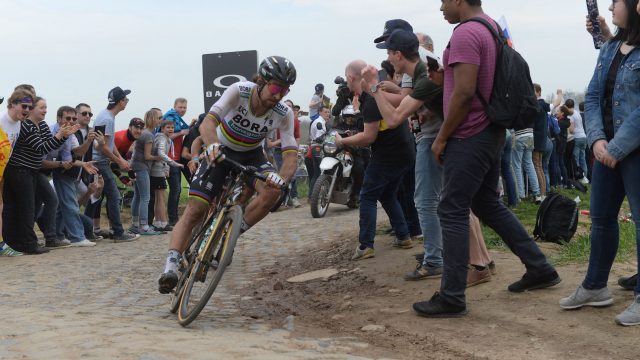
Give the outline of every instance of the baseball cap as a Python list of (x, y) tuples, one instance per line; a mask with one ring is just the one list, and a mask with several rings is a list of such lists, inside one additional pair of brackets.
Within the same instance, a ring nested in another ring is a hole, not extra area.
[(130, 120), (129, 127), (133, 126), (140, 129), (144, 129), (145, 128), (145, 124), (143, 120), (139, 118), (133, 118)]
[(395, 30), (399, 29), (408, 31), (413, 33), (413, 27), (406, 21), (402, 19), (392, 19), (394, 20), (389, 20), (385, 22), (384, 30), (382, 35), (374, 40), (374, 43), (379, 43), (385, 41), (391, 34)]
[(114, 105), (117, 104), (120, 100), (124, 99), (127, 95), (131, 93), (131, 91), (129, 90), (124, 90), (118, 86), (109, 91), (108, 96), (108, 101), (110, 105)]
[(398, 30), (394, 30), (385, 41), (376, 45), (377, 48), (382, 49), (386, 49), (398, 51), (409, 52), (417, 52), (419, 44), (417, 37), (412, 31), (409, 31), (400, 29)]

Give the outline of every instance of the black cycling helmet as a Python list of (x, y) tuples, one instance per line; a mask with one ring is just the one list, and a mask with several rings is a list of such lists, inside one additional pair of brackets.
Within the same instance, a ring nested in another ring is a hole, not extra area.
[(297, 74), (295, 67), (288, 59), (280, 56), (269, 56), (261, 62), (257, 73), (266, 81), (275, 80), (281, 81), (289, 85), (293, 85), (295, 83)]

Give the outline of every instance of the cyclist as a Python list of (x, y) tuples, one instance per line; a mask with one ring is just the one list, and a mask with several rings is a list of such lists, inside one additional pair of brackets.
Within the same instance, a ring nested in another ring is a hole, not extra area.
[[(289, 87), (296, 81), (296, 69), (288, 59), (278, 56), (269, 56), (260, 63), (256, 83), (247, 81), (235, 83), (229, 87), (212, 107), (200, 127), (201, 138), (206, 147), (205, 154), (210, 162), (221, 156), (220, 145), (224, 145), (224, 156), (234, 160), (244, 165), (252, 165), (268, 177), (266, 183), (258, 182), (254, 185), (258, 195), (247, 207), (242, 220), (241, 233), (245, 231), (265, 217), (279, 198), (281, 190), (292, 178), (297, 166), (297, 145), (294, 135), (294, 112), (281, 100), (289, 91)], [(189, 188), (189, 201), (183, 214), (172, 231), (164, 272), (159, 279), (159, 293), (169, 293), (176, 285), (178, 280), (177, 267), (179, 257), (186, 249), (192, 229), (196, 227), (206, 212), (210, 203), (214, 201), (230, 169), (225, 163), (217, 163), (208, 176), (204, 178), (207, 167), (204, 161), (194, 176)], [(262, 148), (262, 142), (270, 131), (275, 128), (280, 129), (283, 160), (283, 165), (278, 175), (273, 165), (266, 160)]]

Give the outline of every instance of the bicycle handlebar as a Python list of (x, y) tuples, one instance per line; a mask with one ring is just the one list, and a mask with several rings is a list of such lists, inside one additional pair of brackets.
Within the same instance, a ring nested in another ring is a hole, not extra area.
[[(266, 182), (267, 176), (257, 171), (257, 169), (251, 166), (245, 166), (233, 160), (223, 156), (221, 160), (216, 160), (217, 163), (221, 163), (225, 162), (230, 165), (235, 169), (245, 174), (258, 179), (262, 181)], [(211, 163), (206, 164), (208, 167), (206, 171), (203, 175), (203, 178), (207, 178), (210, 174), (214, 167)], [(220, 147), (220, 151), (224, 149), (224, 147)]]

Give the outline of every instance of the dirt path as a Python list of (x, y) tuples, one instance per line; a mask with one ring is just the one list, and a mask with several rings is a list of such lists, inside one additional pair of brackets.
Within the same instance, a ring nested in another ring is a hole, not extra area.
[[(499, 274), (489, 283), (472, 288), (467, 292), (470, 312), (466, 318), (453, 320), (431, 320), (417, 317), (410, 310), (411, 302), (428, 298), (438, 287), (439, 281), (404, 282), (400, 277), (414, 267), (412, 256), (419, 249), (397, 250), (390, 248), (390, 237), (378, 236), (376, 244), (376, 258), (359, 262), (348, 261), (355, 244), (358, 213), (336, 205), (324, 219), (312, 219), (307, 208), (279, 211), (241, 237), (233, 262), (211, 302), (189, 328), (181, 328), (173, 315), (168, 312), (168, 297), (157, 294), (156, 281), (164, 262), (167, 236), (147, 237), (133, 243), (115, 244), (104, 241), (93, 248), (56, 250), (44, 255), (0, 259), (3, 282), (0, 286), (0, 359), (172, 359), (176, 358), (229, 359), (438, 359), (575, 359), (637, 359), (635, 341), (640, 335), (640, 328), (623, 328), (613, 324), (613, 317), (631, 301), (631, 295), (611, 284), (616, 303), (610, 308), (564, 312), (557, 307), (557, 300), (577, 287), (585, 266), (559, 268), (564, 281), (557, 288), (524, 294), (510, 294), (505, 286), (522, 275), (522, 267), (510, 254), (494, 253)], [(342, 272), (325, 281), (292, 284), (285, 282), (290, 276), (332, 266)], [(615, 276), (633, 272), (632, 265), (616, 266)], [(360, 330), (366, 325), (380, 325), (369, 332)]]

